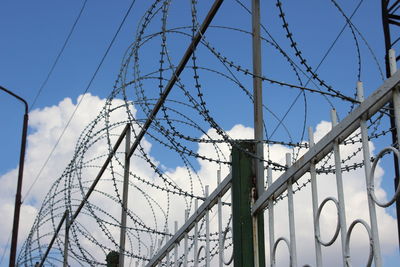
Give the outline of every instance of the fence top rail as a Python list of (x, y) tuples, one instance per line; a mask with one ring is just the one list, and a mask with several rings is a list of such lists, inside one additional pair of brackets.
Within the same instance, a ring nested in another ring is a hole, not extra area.
[(268, 201), (271, 197), (275, 198), (282, 194), (286, 190), (288, 180), (295, 182), (308, 171), (311, 162), (318, 162), (328, 154), (332, 149), (334, 140), (336, 140), (340, 143), (359, 127), (359, 120), (362, 116), (365, 120), (371, 117), (391, 99), (393, 90), (400, 82), (400, 71), (397, 71), (394, 75), (389, 78), (352, 112), (342, 121), (336, 126), (316, 144), (312, 147), (271, 185), (258, 199), (252, 208), (252, 215), (267, 207)]
[(172, 250), (174, 244), (177, 243), (184, 238), (184, 235), (192, 229), (195, 225), (195, 223), (201, 219), (207, 211), (217, 203), (219, 197), (221, 197), (230, 189), (232, 176), (229, 173), (224, 179), (211, 194), (209, 197), (207, 197), (200, 207), (196, 211), (174, 235), (160, 250), (149, 262), (146, 267), (154, 266), (161, 260), (162, 260), (169, 251)]

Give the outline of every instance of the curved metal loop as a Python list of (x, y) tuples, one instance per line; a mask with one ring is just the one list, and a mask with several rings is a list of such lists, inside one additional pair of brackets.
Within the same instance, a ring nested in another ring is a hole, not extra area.
[(369, 237), (370, 247), (370, 251), (367, 264), (366, 266), (370, 267), (372, 265), (373, 257), (373, 248), (374, 250), (372, 236), (370, 227), (369, 226), (365, 221), (361, 219), (358, 219), (353, 221), (349, 228), (346, 236), (345, 249), (345, 256), (346, 266), (353, 266), (351, 265), (350, 246), (350, 239), (353, 228), (358, 224), (362, 224), (367, 231)]
[(340, 217), (339, 210), (339, 206), (338, 202), (335, 198), (331, 197), (327, 197), (320, 205), (318, 209), (315, 223), (318, 230), (320, 229), (320, 223), (319, 223), (321, 212), (323, 208), (328, 201), (332, 201), (335, 205), (337, 209), (337, 222), (336, 229), (334, 235), (331, 240), (327, 242), (323, 242), (321, 239), (320, 235), (316, 235), (315, 237), (320, 244), (326, 247), (327, 247), (333, 244), (336, 240), (340, 231), (340, 220), (339, 215)]
[(196, 261), (199, 263), (200, 263), (199, 258), (201, 257), (199, 257), (202, 250), (206, 251), (205, 250), (205, 248), (203, 244), (198, 250), (197, 255)]
[[(233, 251), (232, 254), (229, 260), (227, 262), (225, 259), (224, 253), (224, 249), (222, 251), (222, 258), (224, 265), (230, 265), (232, 263), (233, 259)], [(227, 227), (225, 231), (224, 232), (223, 238), (222, 241), (222, 247), (224, 248), (225, 246), (225, 242), (227, 234), (231, 229), (230, 227)]]
[(400, 192), (400, 180), (398, 186), (397, 184), (397, 189), (392, 199), (386, 203), (378, 201), (375, 194), (374, 187), (374, 177), (375, 169), (380, 158), (381, 158), (388, 152), (392, 151), (396, 156), (399, 163), (400, 165), (400, 155), (399, 151), (395, 148), (390, 146), (391, 147), (387, 147), (380, 151), (373, 163), (371, 169), (368, 179), (368, 193), (371, 197), (374, 202), (379, 206), (384, 208), (388, 207), (394, 203), (399, 196)]
[(282, 237), (281, 237), (277, 239), (274, 244), (273, 251), (271, 256), (271, 260), (275, 265), (276, 258), (275, 256), (278, 244), (282, 241), (286, 243), (290, 256), (290, 262), (289, 264), (291, 267), (292, 263), (292, 256), (290, 252), (290, 243), (286, 238)]

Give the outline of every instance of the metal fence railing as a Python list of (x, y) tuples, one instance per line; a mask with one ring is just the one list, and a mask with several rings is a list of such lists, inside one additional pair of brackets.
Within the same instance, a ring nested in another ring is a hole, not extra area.
[[(388, 102), (393, 101), (397, 133), (397, 140), (399, 140), (400, 126), (400, 96), (398, 87), (400, 74), (396, 69), (394, 52), (391, 51), (391, 65), (392, 77), (387, 80), (368, 98), (364, 100), (362, 83), (358, 82), (357, 86), (359, 106), (338, 124), (336, 113), (333, 109), (331, 116), (332, 122), (332, 130), (321, 139), (318, 143), (314, 144), (312, 131), (309, 131), (310, 150), (299, 159), (291, 165), (289, 154), (287, 166), (291, 166), (278, 178), (272, 183), (271, 172), (268, 173), (268, 186), (266, 190), (257, 200), (252, 209), (253, 216), (263, 212), (266, 207), (268, 209), (269, 223), (270, 266), (274, 266), (276, 260), (275, 255), (279, 242), (285, 242), (289, 250), (290, 260), (290, 266), (297, 266), (297, 256), (295, 226), (295, 218), (293, 208), (293, 184), (309, 172), (311, 179), (311, 186), (316, 266), (322, 266), (322, 252), (321, 247), (331, 246), (340, 236), (341, 250), (341, 257), (343, 266), (351, 266), (350, 240), (354, 227), (359, 224), (364, 227), (368, 235), (370, 253), (367, 260), (367, 266), (371, 266), (372, 262), (376, 266), (383, 266), (379, 237), (376, 208), (386, 207), (394, 203), (399, 196), (400, 186), (390, 201), (383, 203), (375, 197), (374, 174), (378, 162), (386, 152), (394, 152), (399, 160), (399, 149), (391, 146), (384, 149), (376, 156), (371, 165), (371, 158), (366, 121), (383, 108)], [(365, 180), (369, 221), (359, 218), (350, 222), (346, 220), (346, 207), (348, 203), (345, 202), (342, 172), (342, 161), (339, 146), (346, 138), (360, 130)], [(334, 159), (334, 171), (336, 178), (336, 188), (337, 196), (330, 196), (319, 202), (318, 195), (316, 165), (332, 151)], [(275, 223), (273, 219), (274, 209), (274, 200), (278, 199), (283, 193), (287, 194), (289, 225), (289, 238), (283, 236), (278, 238), (274, 238), (274, 231)], [(328, 202), (332, 202), (337, 209), (338, 218), (337, 225), (332, 238), (328, 241), (323, 241), (320, 234), (319, 222), (322, 209)]]
[[(386, 152), (394, 152), (400, 159), (398, 149), (391, 146), (382, 150), (371, 163), (370, 158), (368, 131), (366, 121), (380, 111), (389, 101), (393, 101), (395, 111), (397, 132), (400, 133), (400, 95), (398, 91), (398, 86), (400, 82), (400, 72), (396, 72), (395, 61), (391, 60), (392, 64), (392, 77), (387, 80), (369, 97), (364, 100), (362, 82), (357, 83), (358, 98), (360, 105), (338, 124), (335, 110), (331, 112), (332, 130), (318, 142), (314, 143), (313, 132), (309, 130), (309, 137), (310, 149), (299, 159), (292, 164), (290, 154), (286, 155), (288, 169), (273, 182), (271, 169), (267, 170), (267, 185), (266, 189), (253, 204), (250, 211), (253, 217), (263, 214), (267, 218), (265, 228), (268, 232), (268, 241), (269, 245), (265, 251), (268, 266), (275, 266), (277, 249), (279, 244), (284, 243), (288, 246), (290, 266), (297, 266), (296, 222), (293, 186), (296, 182), (305, 175), (310, 175), (314, 238), (314, 244), (308, 247), (314, 247), (316, 266), (322, 266), (323, 260), (322, 247), (327, 247), (339, 241), (342, 266), (351, 266), (350, 240), (355, 226), (362, 225), (367, 232), (370, 252), (367, 260), (367, 265), (383, 266), (380, 246), (376, 208), (389, 206), (397, 199), (400, 193), (399, 187), (390, 201), (384, 203), (375, 196), (374, 173), (378, 162)], [(232, 190), (232, 178), (229, 174), (218, 186), (190, 216), (185, 210), (186, 218), (184, 225), (178, 229), (176, 224), (176, 231), (153, 255), (146, 266), (219, 266), (232, 265), (236, 255), (230, 256), (234, 250), (230, 247), (236, 245), (229, 236), (233, 234), (230, 225), (232, 221), (222, 223), (228, 216), (222, 212), (222, 198), (227, 192)], [(369, 220), (359, 218), (352, 221), (346, 221), (346, 204), (344, 194), (341, 160), (340, 144), (356, 131), (360, 131), (363, 158)], [(317, 185), (318, 175), (316, 165), (330, 153), (333, 153), (337, 195), (328, 197), (319, 202)], [(283, 195), (287, 196), (288, 217), (289, 227), (288, 236), (275, 237), (274, 229), (277, 222), (274, 218), (275, 201)], [(336, 207), (338, 216), (337, 223), (331, 239), (327, 241), (321, 237), (319, 220), (323, 209), (329, 201)], [(210, 225), (210, 219), (211, 213), (218, 217), (218, 225)], [(216, 228), (217, 236), (210, 236), (210, 227)], [(226, 252), (230, 250), (228, 258)]]

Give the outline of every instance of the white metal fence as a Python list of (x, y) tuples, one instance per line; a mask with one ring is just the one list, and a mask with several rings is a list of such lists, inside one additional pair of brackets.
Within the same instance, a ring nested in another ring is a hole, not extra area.
[[(288, 169), (273, 182), (272, 171), (268, 169), (266, 190), (257, 200), (252, 207), (251, 213), (254, 217), (262, 212), (266, 218), (265, 226), (268, 230), (266, 251), (267, 265), (275, 267), (278, 245), (282, 242), (288, 246), (290, 266), (297, 266), (296, 225), (296, 219), (294, 209), (293, 184), (305, 175), (310, 176), (314, 237), (314, 245), (309, 244), (309, 249), (315, 249), (315, 266), (323, 266), (323, 247), (327, 247), (339, 241), (341, 249), (341, 261), (344, 266), (351, 266), (350, 240), (354, 227), (359, 224), (365, 228), (368, 235), (370, 252), (367, 258), (367, 266), (383, 266), (379, 239), (376, 209), (390, 206), (399, 197), (400, 186), (390, 201), (383, 203), (375, 196), (374, 174), (378, 162), (387, 152), (393, 152), (399, 160), (399, 152), (397, 148), (390, 146), (380, 151), (371, 164), (371, 155), (369, 149), (368, 129), (365, 122), (383, 108), (388, 102), (393, 101), (397, 133), (399, 140), (400, 126), (400, 96), (398, 89), (400, 74), (396, 69), (394, 52), (391, 51), (391, 67), (392, 77), (387, 80), (368, 98), (364, 100), (362, 82), (357, 83), (359, 106), (338, 124), (335, 110), (331, 115), (333, 129), (318, 142), (314, 144), (313, 132), (309, 130), (309, 137), (310, 149), (298, 160), (291, 165), (290, 154), (286, 156)], [(222, 198), (231, 188), (231, 175), (228, 175), (194, 212), (191, 216), (185, 211), (186, 221), (179, 230), (175, 222), (175, 233), (155, 251), (147, 266), (224, 266), (233, 264), (232, 245), (231, 219), (227, 220), (230, 214), (230, 201), (224, 205), (228, 207), (228, 214), (224, 214)], [(339, 146), (342, 142), (356, 131), (360, 131), (363, 157), (369, 220), (357, 219), (350, 221), (346, 220), (346, 205), (344, 193), (340, 150)], [(317, 174), (316, 165), (330, 153), (333, 153), (337, 195), (318, 200)], [(283, 195), (287, 196), (288, 218), (289, 231), (287, 236), (275, 237), (274, 202)], [(329, 201), (337, 208), (338, 219), (332, 238), (327, 241), (322, 238), (320, 232), (320, 222), (321, 212)], [(217, 225), (210, 225), (210, 216), (218, 216)], [(210, 228), (217, 230), (217, 236), (210, 236)]]

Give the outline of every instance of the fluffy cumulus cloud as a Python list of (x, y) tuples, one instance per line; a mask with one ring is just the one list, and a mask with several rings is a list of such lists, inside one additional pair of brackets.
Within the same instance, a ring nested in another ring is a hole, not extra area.
[[(73, 156), (76, 142), (84, 128), (91, 122), (104, 106), (105, 100), (98, 97), (87, 94), (78, 98), (75, 104), (71, 98), (66, 98), (57, 105), (40, 109), (33, 110), (30, 114), (29, 123), (31, 134), (29, 133), (24, 172), (24, 180), (22, 192), (23, 200), (20, 219), (19, 244), (21, 244), (26, 238), (44, 198), (53, 183), (61, 174)], [(2, 220), (0, 231), (0, 255), (6, 255), (1, 266), (5, 266), (9, 251), (8, 241), (11, 231), (14, 206), (15, 182), (18, 170), (17, 168), (5, 174), (0, 177), (0, 210), (6, 220)], [(45, 168), (41, 169), (45, 163), (48, 156), (57, 142), (76, 106), (76, 104), (82, 100), (79, 110), (75, 115), (46, 165)]]
[[(163, 170), (170, 182), (160, 179), (141, 157), (134, 157), (131, 162), (131, 167), (137, 177), (147, 178), (154, 186), (144, 188), (143, 182), (132, 180), (133, 193), (129, 194), (129, 205), (135, 208), (134, 217), (148, 223), (149, 227), (160, 228), (163, 219), (159, 214), (169, 214), (168, 223), (169, 231), (173, 231), (172, 221), (177, 220), (182, 226), (185, 209), (190, 208), (193, 213), (194, 204), (171, 198), (166, 199), (156, 186), (169, 188), (172, 192), (178, 188), (190, 188), (190, 192), (195, 195), (204, 195), (203, 185), (210, 185), (210, 193), (217, 185), (217, 170), (221, 169), (223, 179), (229, 172), (229, 166), (205, 160), (197, 160), (198, 169), (194, 170), (182, 165)], [(88, 93), (75, 116), (46, 166), (34, 186), (24, 200), (21, 213), (20, 244), (24, 241), (46, 194), (55, 179), (59, 177), (74, 155), (76, 142), (85, 128), (103, 108), (105, 101)], [(23, 195), (35, 180), (48, 155), (57, 141), (76, 105), (71, 99), (67, 98), (55, 106), (32, 111), (30, 115), (30, 125), (31, 133), (28, 138), (28, 147), (26, 159)], [(295, 194), (295, 219), (299, 265), (315, 265), (314, 240), (311, 189), (310, 183)], [(343, 173), (347, 226), (355, 219), (363, 219), (369, 222), (364, 170), (360, 168), (350, 172)], [(377, 208), (381, 247), (384, 255), (388, 255), (394, 252), (397, 244), (396, 235), (396, 221), (385, 209)], [(16, 168), (0, 177), (0, 213), (6, 218), (12, 218), (14, 195), (14, 183), (17, 172)], [(363, 266), (368, 252), (368, 242), (365, 231), (357, 227), (351, 241), (351, 248), (354, 266)], [(282, 236), (288, 238), (288, 226), (287, 197), (275, 204), (275, 239)], [(328, 204), (322, 213), (320, 221), (322, 240), (330, 239), (336, 226), (337, 216), (334, 207)], [(337, 197), (335, 174), (320, 174), (317, 179), (319, 203), (328, 196)], [(226, 145), (220, 145), (217, 151), (212, 144), (200, 143), (196, 153), (229, 162), (230, 148)], [(325, 266), (340, 266), (340, 235), (333, 246), (322, 249)], [(94, 194), (91, 203), (107, 210), (109, 218), (115, 218), (117, 224), (121, 213), (102, 194)], [(98, 144), (91, 147), (85, 155), (87, 164), (98, 165), (104, 158), (96, 159), (96, 155), (104, 155), (107, 150), (106, 140), (100, 140)], [(271, 145), (265, 154), (269, 153), (271, 159), (285, 165), (285, 153), (293, 153), (292, 149), (282, 145)], [(252, 139), (253, 129), (242, 125), (236, 125), (226, 132), (232, 139)], [(0, 253), (9, 253), (6, 246), (11, 228), (11, 220), (3, 220), (0, 230)], [(385, 171), (378, 166), (376, 173), (376, 192), (379, 199), (387, 199), (385, 191), (381, 187), (381, 180)], [(280, 244), (277, 253), (277, 266), (288, 266), (288, 254), (286, 248)], [(316, 126), (315, 137), (317, 141), (331, 129), (331, 123), (323, 121)], [(110, 243), (109, 238), (101, 231), (93, 226), (90, 230), (93, 237), (100, 243)], [(145, 140), (142, 145), (145, 152), (152, 156), (151, 160), (160, 168), (165, 168), (157, 160), (157, 156), (152, 154), (152, 144)], [(113, 195), (114, 189), (112, 182), (105, 177), (105, 181), (99, 184), (98, 190)], [(354, 152), (358, 145), (347, 145), (340, 148), (343, 159)], [(105, 256), (87, 239), (87, 249), (94, 255)], [(86, 168), (81, 177), (94, 177), (98, 169)], [(83, 225), (96, 225), (90, 216), (85, 216), (78, 222)], [(269, 251), (268, 218), (265, 211), (266, 251)], [(126, 116), (123, 110), (112, 113), (111, 121)], [(362, 160), (362, 153), (358, 153), (347, 162), (351, 164)], [(118, 237), (119, 229), (115, 227), (108, 227), (109, 235)], [(208, 130), (207, 135), (212, 138), (219, 138), (215, 130)], [(276, 171), (272, 174), (275, 181), (281, 172)], [(306, 175), (298, 182), (303, 183), (310, 178)], [(144, 242), (153, 238), (149, 236), (137, 242)], [(114, 172), (121, 172), (121, 167), (116, 165)], [(327, 160), (327, 165), (333, 164), (333, 158)], [(149, 206), (155, 209), (151, 212), (146, 208), (139, 208)], [(128, 222), (128, 226), (134, 227), (134, 222)], [(145, 255), (150, 248), (139, 253)], [(121, 182), (114, 187), (121, 189)], [(371, 153), (375, 147), (370, 143)], [(77, 188), (75, 197), (81, 193)], [(225, 200), (230, 202), (230, 196), (226, 196)], [(226, 206), (224, 212), (230, 213)], [(85, 178), (87, 182), (94, 178)], [(4, 260), (1, 266), (7, 266)], [(211, 218), (216, 222), (216, 217)]]

